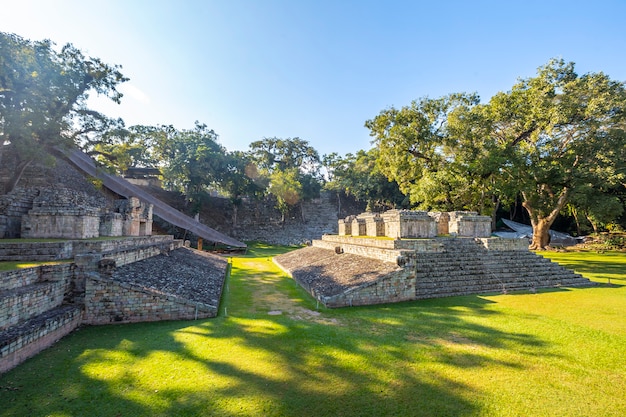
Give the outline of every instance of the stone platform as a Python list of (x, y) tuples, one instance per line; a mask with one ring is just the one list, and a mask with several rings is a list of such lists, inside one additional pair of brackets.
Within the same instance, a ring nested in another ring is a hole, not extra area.
[(502, 293), (513, 291), (534, 291), (541, 288), (576, 287), (595, 285), (587, 279), (551, 261), (528, 250), (526, 241), (512, 239), (459, 237), (438, 237), (422, 239), (400, 239), (326, 235), (320, 240), (313, 241), (312, 246), (277, 256), (274, 261), (316, 299), (328, 307), (339, 307), (387, 303), (421, 299), (473, 294)]

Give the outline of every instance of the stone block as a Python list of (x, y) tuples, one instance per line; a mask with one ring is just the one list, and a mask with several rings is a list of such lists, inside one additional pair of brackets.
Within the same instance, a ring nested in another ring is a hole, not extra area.
[(371, 213), (366, 213), (358, 216), (361, 220), (362, 218), (365, 222), (366, 234), (364, 235), (374, 237), (381, 236), (385, 236), (385, 229), (384, 222), (382, 218), (379, 214)]
[(464, 237), (474, 237), (485, 238), (491, 236), (491, 217), (478, 215), (476, 212), (450, 212), (449, 233)]
[(434, 218), (428, 215), (428, 213), (423, 211), (403, 210), (390, 210), (382, 214), (384, 222), (385, 232), (385, 236), (393, 238), (431, 238), (437, 236), (437, 225)]
[(339, 219), (338, 222), (338, 235), (343, 236), (348, 236), (352, 235), (352, 223), (355, 217), (356, 216), (349, 216), (344, 219)]

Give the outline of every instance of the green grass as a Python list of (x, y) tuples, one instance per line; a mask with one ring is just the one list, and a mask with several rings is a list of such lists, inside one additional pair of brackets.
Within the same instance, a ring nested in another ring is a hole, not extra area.
[(64, 263), (68, 263), (73, 262), (70, 260), (62, 260), (58, 261), (0, 261), (0, 271), (6, 271), (20, 269), (29, 268), (44, 265), (55, 265)]
[(551, 290), (538, 293), (459, 297), (377, 306), (331, 310), (320, 307), (276, 267), (270, 257), (288, 249), (254, 244), (244, 256), (234, 257), (219, 317), (207, 320), (93, 327), (83, 328), (0, 378), (0, 416), (488, 416), (626, 416), (626, 253), (544, 253), (604, 284), (610, 275), (612, 284), (592, 288)]

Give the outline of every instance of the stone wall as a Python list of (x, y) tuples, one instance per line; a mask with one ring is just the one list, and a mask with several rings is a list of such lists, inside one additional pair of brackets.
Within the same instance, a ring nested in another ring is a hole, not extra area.
[(290, 213), (282, 224), (280, 213), (275, 207), (275, 202), (270, 199), (263, 202), (245, 201), (238, 210), (236, 227), (232, 227), (232, 217), (224, 218), (222, 224), (212, 223), (211, 219), (206, 219), (206, 224), (215, 229), (223, 232), (241, 241), (261, 241), (274, 244), (291, 245), (298, 245), (308, 243), (315, 239), (319, 239), (324, 234), (337, 233), (338, 210), (336, 196), (327, 192), (322, 192), (320, 198), (305, 202), (301, 208), (298, 204)]
[(316, 299), (328, 307), (341, 307), (473, 294), (502, 293), (513, 291), (534, 291), (540, 288), (552, 288), (590, 286), (594, 284), (584, 277), (530, 251), (523, 240), (495, 238), (445, 237), (427, 239), (384, 239), (326, 235), (321, 241), (315, 240), (311, 246), (278, 256), (274, 260)]
[(82, 309), (75, 306), (65, 306), (60, 312), (40, 321), (33, 325), (30, 324), (21, 329), (16, 329), (12, 334), (4, 336), (0, 332), (0, 374), (11, 369), (49, 347), (60, 339), (80, 326), (82, 318)]
[(22, 216), (26, 215), (32, 208), (35, 197), (39, 194), (39, 190), (35, 188), (19, 188), (8, 194), (0, 195), (0, 239), (5, 238), (16, 238), (20, 236), (21, 230), (21, 222)]
[(320, 300), (326, 307), (331, 308), (350, 306), (359, 306), (415, 300), (415, 278), (408, 269), (400, 272), (392, 274), (384, 278), (346, 291), (337, 295), (325, 297), (321, 296)]
[[(80, 246), (81, 251), (108, 248), (109, 251), (77, 255), (74, 263), (42, 266), (4, 272), (0, 273), (0, 373), (13, 367), (49, 346), (81, 324), (102, 324), (106, 323), (205, 318), (216, 316), (218, 307), (200, 302), (192, 302), (181, 297), (146, 288), (141, 285), (114, 281), (106, 277), (108, 267), (136, 262), (181, 247), (183, 242), (173, 240), (171, 236), (153, 236), (112, 241), (72, 241), (66, 251), (71, 252)], [(19, 245), (29, 245), (24, 241)]]
[(339, 235), (363, 236), (378, 237), (382, 236), (397, 239), (434, 238), (439, 235), (450, 234), (456, 236), (488, 238), (491, 234), (491, 218), (487, 216), (481, 216), (474, 212), (453, 212), (447, 213), (410, 210), (399, 210), (393, 209), (380, 214), (372, 213), (362, 213), (356, 216), (351, 216), (338, 220), (338, 227)]
[(217, 316), (217, 307), (201, 303), (193, 303), (184, 299), (145, 288), (141, 288), (102, 277), (97, 274), (89, 274), (86, 280), (85, 295), (85, 307), (84, 324), (101, 324), (138, 322), (151, 321), (195, 319), (213, 317)]
[(62, 265), (46, 265), (38, 267), (0, 273), (0, 372), (4, 372), (46, 348), (74, 329), (81, 323), (82, 307), (66, 304), (72, 297), (77, 268), (72, 264)]
[[(135, 250), (142, 247), (157, 247), (163, 250), (171, 250), (182, 245), (181, 241), (173, 240), (171, 235), (155, 235), (140, 237), (130, 237), (106, 240), (76, 240), (45, 242), (8, 242), (0, 240), (0, 261), (15, 261), (26, 259), (33, 261), (49, 261), (74, 259), (78, 254), (93, 253), (122, 252), (128, 250)], [(128, 259), (132, 259), (132, 254)]]

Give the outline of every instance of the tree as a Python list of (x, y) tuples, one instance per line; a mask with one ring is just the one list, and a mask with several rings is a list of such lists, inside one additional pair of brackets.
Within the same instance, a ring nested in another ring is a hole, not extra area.
[(68, 147), (91, 139), (96, 132), (118, 123), (87, 108), (86, 101), (91, 91), (102, 94), (119, 103), (122, 95), (115, 87), (126, 80), (116, 66), (110, 66), (95, 58), (86, 57), (74, 46), (67, 44), (58, 53), (54, 48), (54, 43), (48, 40), (32, 42), (16, 35), (0, 32), (0, 142), (9, 144), (15, 149), (17, 156), (16, 168), (4, 191), (9, 192), (15, 187), (27, 166), (34, 160), (44, 160), (49, 157), (51, 151), (58, 147)]
[(226, 155), (226, 149), (217, 142), (218, 135), (204, 124), (196, 122), (194, 129), (184, 130), (177, 130), (170, 126), (162, 126), (160, 130), (152, 132), (150, 143), (154, 146), (154, 157), (162, 163), (161, 167), (164, 179), (170, 188), (183, 192), (192, 202), (199, 203), (199, 198), (202, 193), (207, 191), (210, 186), (217, 187), (229, 170), (229, 161)]
[(623, 83), (613, 81), (600, 72), (578, 76), (574, 71), (574, 64), (553, 60), (539, 69), (536, 77), (522, 80), (506, 93), (498, 93), (486, 104), (480, 104), (477, 95), (454, 94), (438, 99), (423, 99), (399, 110), (390, 108), (366, 123), (380, 150), (379, 163), (387, 176), (398, 181), (401, 190), (410, 195), (411, 201), (435, 205), (487, 208), (491, 200), (491, 213), (503, 199), (511, 201), (518, 192), (533, 227), (532, 249), (544, 248), (549, 242), (549, 228), (570, 198), (589, 184), (601, 184), (607, 188), (624, 182), (624, 166), (626, 95)]
[(533, 227), (533, 238), (530, 249), (544, 249), (549, 243), (549, 228), (570, 199), (587, 192), (589, 183), (610, 189), (624, 180), (624, 161), (620, 156), (626, 146), (626, 136), (624, 132), (626, 113), (626, 92), (624, 83), (613, 81), (603, 73), (591, 73), (580, 76), (575, 73), (573, 63), (566, 63), (562, 60), (553, 60), (538, 69), (537, 77), (521, 80), (509, 93), (500, 93), (493, 97), (489, 104), (492, 120), (492, 133), (502, 137), (508, 151), (506, 172), (509, 180), (519, 188), (522, 198), (522, 204), (528, 213)]
[(282, 139), (278, 138), (265, 138), (250, 144), (249, 158), (255, 165), (256, 175), (269, 180), (268, 192), (277, 198), (277, 208), (281, 211), (283, 222), (290, 207), (300, 203), (302, 217), (304, 222), (303, 202), (318, 196), (321, 188), (319, 172), (320, 168), (320, 161), (318, 152), (306, 141), (299, 138)]
[(437, 99), (423, 98), (399, 109), (391, 108), (383, 111), (375, 118), (366, 122), (378, 150), (377, 161), (381, 171), (388, 179), (397, 182), (400, 190), (409, 197), (410, 201), (423, 209), (448, 211), (457, 210), (475, 210), (483, 214), (494, 216), (502, 197), (512, 194), (509, 190), (501, 187), (499, 166), (502, 160), (500, 149), (497, 143), (489, 140), (485, 116), (479, 106), (479, 98), (474, 94), (453, 94)]
[(359, 150), (356, 155), (348, 154), (343, 158), (333, 154), (324, 156), (324, 164), (328, 173), (328, 181), (325, 186), (326, 189), (337, 192), (339, 200), (341, 191), (353, 197), (357, 201), (365, 202), (368, 210), (372, 211), (398, 207), (406, 207), (408, 204), (407, 200), (400, 190), (395, 180), (388, 180), (386, 176), (382, 174), (377, 161), (379, 152), (377, 148), (373, 148), (368, 151)]
[(270, 173), (276, 170), (285, 171), (291, 168), (296, 168), (304, 172), (314, 173), (318, 170), (320, 161), (318, 152), (305, 140), (298, 138), (291, 138), (283, 139), (274, 137), (252, 142), (249, 146), (250, 149), (249, 154), (259, 169)]
[(223, 175), (222, 179), (219, 185), (221, 190), (223, 190), (228, 196), (233, 205), (234, 210), (233, 215), (233, 226), (237, 226), (237, 212), (242, 203), (242, 197), (246, 196), (258, 199), (263, 195), (268, 184), (265, 180), (259, 176), (256, 167), (245, 152), (235, 151), (226, 154), (227, 162), (227, 170)]
[(294, 167), (286, 170), (276, 170), (271, 174), (271, 178), (268, 189), (269, 193), (275, 196), (277, 200), (277, 207), (281, 213), (281, 222), (285, 222), (286, 215), (290, 208), (290, 206), (293, 206), (300, 202), (301, 198), (302, 185), (299, 180), (299, 173)]

